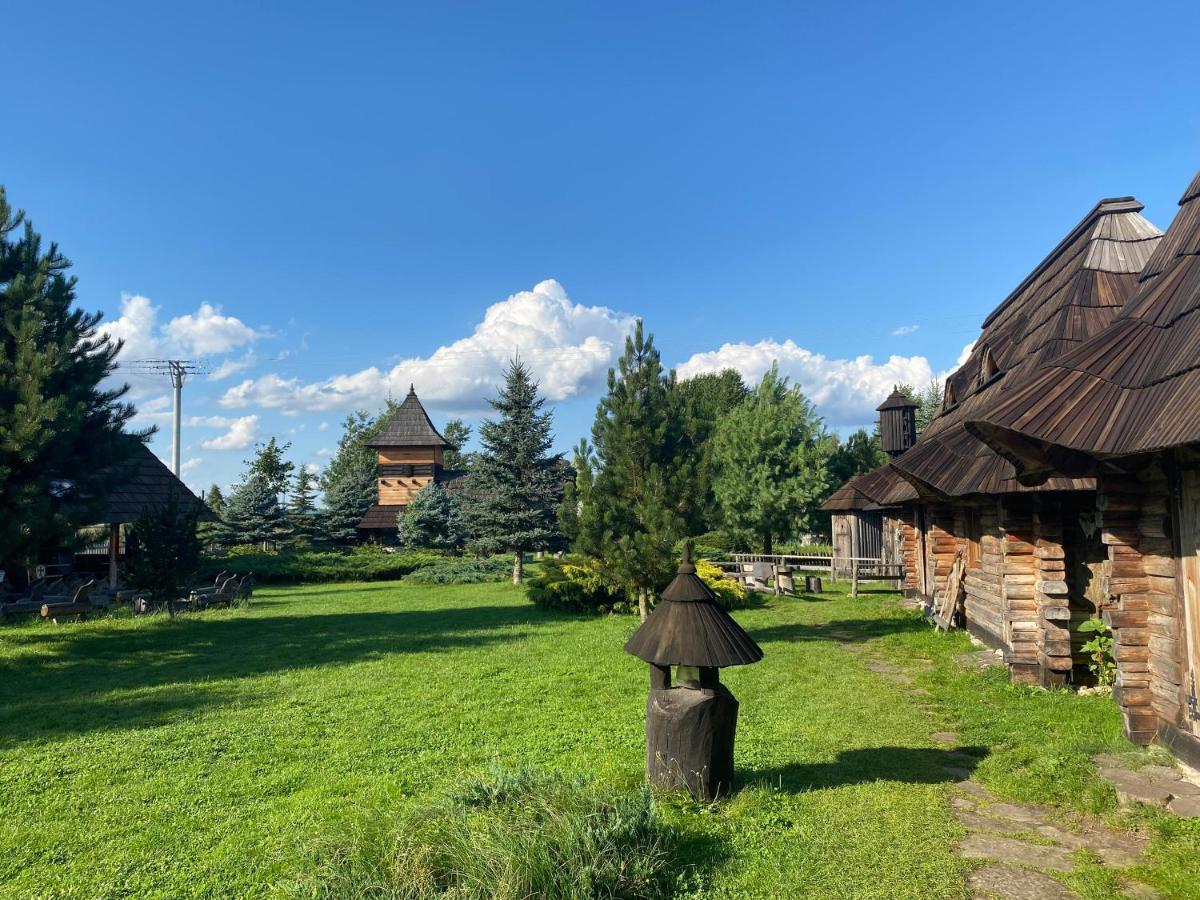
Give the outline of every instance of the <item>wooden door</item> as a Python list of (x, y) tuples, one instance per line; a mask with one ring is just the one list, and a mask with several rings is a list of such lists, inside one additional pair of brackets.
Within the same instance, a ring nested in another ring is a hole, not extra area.
[(1183, 727), (1200, 736), (1200, 721), (1197, 717), (1197, 688), (1200, 681), (1200, 470), (1186, 468), (1182, 473), (1179, 517), (1180, 531), (1181, 573), (1183, 584), (1183, 616), (1182, 629), (1185, 635), (1183, 686), (1184, 700)]

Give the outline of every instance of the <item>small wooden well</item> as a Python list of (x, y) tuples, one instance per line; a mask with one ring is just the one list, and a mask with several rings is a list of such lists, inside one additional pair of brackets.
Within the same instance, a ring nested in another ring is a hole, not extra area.
[[(708, 802), (732, 790), (734, 779), (734, 745), (739, 702), (720, 681), (719, 668), (756, 662), (762, 659), (763, 651), (720, 605), (691, 564), (689, 547), (675, 577), (661, 595), (661, 600), (627, 643), (624, 650), (650, 664), (650, 683), (646, 722), (647, 750), (646, 773), (651, 784), (668, 789), (683, 789)], [(672, 685), (672, 666), (677, 677)]]

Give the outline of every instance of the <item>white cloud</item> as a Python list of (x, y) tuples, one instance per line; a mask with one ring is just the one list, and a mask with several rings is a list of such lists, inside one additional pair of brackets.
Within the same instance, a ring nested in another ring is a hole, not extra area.
[(695, 354), (676, 369), (680, 379), (728, 368), (737, 369), (749, 383), (756, 383), (776, 360), (780, 371), (798, 384), (830, 426), (837, 427), (862, 425), (876, 419), (875, 408), (897, 384), (904, 383), (920, 386), (928, 384), (934, 374), (928, 359), (922, 356), (891, 356), (884, 362), (876, 363), (869, 354), (849, 359), (832, 359), (798, 346), (792, 341), (763, 340), (756, 343), (723, 344), (718, 350)]
[(914, 324), (912, 325), (904, 325), (895, 329), (890, 333), (894, 336), (902, 336), (914, 333), (921, 327)]
[[(124, 344), (118, 358), (118, 366), (142, 359), (223, 355), (268, 335), (266, 330), (254, 329), (235, 317), (222, 315), (221, 308), (204, 302), (195, 313), (176, 317), (159, 325), (160, 308), (144, 295), (122, 294), (120, 317), (102, 322), (98, 329), (113, 338), (123, 340)], [(115, 379), (132, 381), (135, 396), (156, 390), (165, 379), (166, 375), (150, 374), (141, 375), (131, 370), (118, 368)], [(226, 377), (251, 365), (255, 358), (249, 353), (240, 360), (222, 362), (214, 373), (214, 378)]]
[(329, 427), (329, 421), (321, 421), (318, 426), (318, 431), (326, 431)]
[(330, 448), (320, 448), (316, 453), (317, 457), (322, 457), (331, 456), (333, 452)]
[(310, 473), (316, 475), (321, 471), (321, 465), (316, 463), (308, 463), (304, 465), (304, 469)]
[(253, 404), (280, 409), (286, 414), (378, 407), (387, 396), (404, 397), (411, 382), (416, 385), (423, 403), (434, 408), (462, 411), (484, 409), (484, 399), (492, 394), (507, 361), (517, 353), (530, 366), (547, 399), (558, 402), (599, 387), (636, 319), (608, 308), (573, 303), (559, 282), (549, 279), (489, 307), (471, 335), (439, 348), (429, 357), (405, 359), (386, 371), (373, 367), (308, 383), (271, 373), (228, 389), (219, 402), (227, 408), (242, 408)]
[(163, 334), (167, 341), (179, 347), (189, 355), (207, 356), (227, 353), (256, 340), (265, 334), (248, 326), (239, 319), (221, 314), (221, 307), (203, 302), (197, 312), (176, 317), (163, 326)]
[(202, 464), (203, 459), (199, 457), (192, 457), (181, 463), (181, 475), (187, 475), (193, 471)]
[(228, 421), (228, 431), (219, 437), (202, 441), (201, 446), (207, 449), (223, 450), (238, 449), (244, 449), (252, 444), (258, 435), (258, 425), (259, 417), (254, 414), (233, 419)]
[(253, 351), (249, 351), (244, 355), (240, 357), (224, 359), (208, 376), (208, 381), (219, 381), (250, 368), (257, 362), (257, 357)]

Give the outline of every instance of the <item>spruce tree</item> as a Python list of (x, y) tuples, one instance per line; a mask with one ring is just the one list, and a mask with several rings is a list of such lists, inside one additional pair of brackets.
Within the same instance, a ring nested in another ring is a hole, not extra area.
[(119, 345), (97, 330), (102, 316), (75, 307), (75, 279), (66, 274), (70, 264), (53, 242), (47, 248), (20, 211), (14, 212), (0, 186), (0, 566), (30, 566), (73, 541), (80, 525), (93, 523), (112, 487), (126, 473), (125, 464), (133, 458), (132, 442), (146, 437), (147, 431), (132, 437), (122, 432), (134, 409), (122, 400), (127, 388), (104, 389), (100, 383), (114, 371)]
[(420, 491), (397, 517), (398, 544), (405, 549), (427, 549), (459, 551), (467, 539), (467, 530), (462, 511), (456, 499), (450, 495), (441, 484), (430, 482)]
[(273, 487), (266, 477), (259, 473), (252, 473), (244, 482), (236, 487), (227, 503), (226, 521), (240, 542), (258, 544), (264, 550), (281, 539), (284, 534), (285, 518)]
[(726, 530), (745, 547), (758, 542), (765, 553), (772, 553), (775, 539), (794, 535), (822, 497), (826, 480), (826, 462), (833, 446), (810, 402), (772, 366), (748, 398), (722, 421), (715, 435), (714, 455), (719, 469), (714, 488), (722, 509)]
[(581, 511), (580, 549), (599, 558), (632, 597), (636, 597), (643, 620), (648, 613), (652, 593), (665, 586), (675, 568), (673, 546), (684, 533), (693, 476), (692, 460), (686, 458), (674, 372), (665, 373), (652, 336), (645, 336), (639, 320), (616, 369), (608, 372), (608, 394), (600, 401), (592, 434), (598, 468), (588, 501)]
[(297, 546), (309, 546), (317, 530), (315, 493), (316, 475), (303, 464), (297, 470), (293, 486), (288, 499), (286, 517), (291, 540)]
[(528, 368), (519, 360), (511, 360), (505, 372), (505, 383), (489, 403), (500, 416), (495, 420), (485, 420), (480, 427), (481, 448), (472, 467), (470, 494), (470, 524), (478, 546), (486, 552), (510, 552), (514, 554), (513, 583), (520, 583), (523, 575), (523, 556), (525, 552), (547, 549), (560, 539), (556, 514), (562, 491), (561, 457), (548, 453), (553, 442), (551, 413), (541, 411), (544, 403)]
[(186, 509), (180, 505), (176, 492), (172, 491), (164, 504), (145, 508), (131, 528), (135, 538), (130, 543), (136, 550), (131, 552), (126, 562), (126, 577), (135, 588), (148, 591), (156, 604), (164, 604), (172, 618), (175, 612), (174, 603), (194, 575), (198, 567), (201, 547), (197, 531), (197, 512), (190, 505)]

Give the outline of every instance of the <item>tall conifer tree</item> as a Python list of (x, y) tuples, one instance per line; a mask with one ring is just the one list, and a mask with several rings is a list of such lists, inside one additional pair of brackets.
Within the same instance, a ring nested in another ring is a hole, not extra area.
[(52, 242), (47, 248), (22, 213), (9, 207), (4, 189), (0, 186), (0, 565), (30, 565), (74, 540), (79, 525), (91, 522), (132, 455), (132, 442), (146, 437), (122, 432), (134, 409), (122, 400), (127, 388), (103, 389), (100, 383), (114, 371), (119, 345), (97, 329), (102, 315), (75, 308), (75, 279), (66, 274), (70, 264)]
[(674, 373), (664, 371), (652, 336), (645, 336), (639, 320), (615, 371), (609, 370), (607, 395), (600, 401), (593, 429), (593, 442), (598, 467), (587, 504), (581, 512), (580, 549), (599, 557), (637, 601), (642, 619), (647, 615), (652, 593), (665, 585), (675, 567), (673, 545), (684, 532), (693, 467), (683, 452), (683, 433)]
[(547, 549), (560, 539), (556, 512), (562, 493), (563, 474), (560, 457), (549, 453), (553, 442), (551, 413), (542, 411), (544, 402), (528, 368), (519, 359), (511, 361), (505, 372), (505, 383), (489, 402), (500, 418), (483, 422), (479, 429), (481, 448), (472, 467), (469, 505), (471, 528), (480, 547), (487, 552), (510, 552), (514, 554), (513, 583), (522, 582), (524, 552)]
[(316, 475), (302, 464), (297, 470), (292, 489), (288, 499), (286, 516), (292, 541), (302, 546), (310, 544), (317, 528), (315, 495)]

